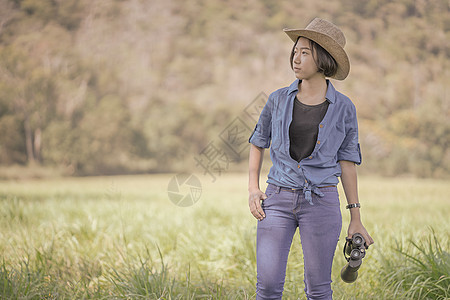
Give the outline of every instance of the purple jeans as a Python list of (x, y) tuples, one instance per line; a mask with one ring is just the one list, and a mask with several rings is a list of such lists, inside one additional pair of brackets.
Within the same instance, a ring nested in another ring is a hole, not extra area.
[(269, 184), (266, 190), (267, 198), (261, 203), (266, 216), (263, 220), (258, 222), (257, 231), (257, 272), (256, 299), (281, 299), (285, 280), (287, 262), (293, 236), (298, 226), (299, 230), (304, 260), (304, 280), (307, 299), (332, 299), (331, 278), (332, 262), (342, 226), (342, 220), (338, 192), (336, 187), (321, 188), (324, 198), (313, 194), (313, 206), (305, 199), (302, 190), (288, 190)]

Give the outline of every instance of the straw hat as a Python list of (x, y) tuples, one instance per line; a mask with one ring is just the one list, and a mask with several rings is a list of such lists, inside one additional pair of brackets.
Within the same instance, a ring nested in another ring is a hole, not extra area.
[(346, 78), (350, 69), (350, 65), (348, 57), (344, 49), (346, 41), (344, 35), (340, 29), (332, 23), (322, 19), (316, 18), (309, 23), (305, 29), (282, 29), (295, 43), (299, 36), (307, 38), (317, 43), (323, 48), (336, 60), (338, 67), (336, 74), (332, 78), (342, 80)]

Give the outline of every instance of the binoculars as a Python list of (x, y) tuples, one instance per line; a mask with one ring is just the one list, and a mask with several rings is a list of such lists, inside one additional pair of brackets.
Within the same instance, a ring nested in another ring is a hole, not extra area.
[(358, 270), (362, 264), (362, 260), (365, 256), (366, 250), (365, 245), (365, 241), (363, 237), (360, 233), (356, 233), (350, 238), (346, 238), (346, 242), (344, 246), (343, 253), (344, 251), (344, 256), (348, 263), (342, 268), (341, 273), (341, 277), (344, 282), (348, 283), (352, 283), (357, 279), (358, 275)]

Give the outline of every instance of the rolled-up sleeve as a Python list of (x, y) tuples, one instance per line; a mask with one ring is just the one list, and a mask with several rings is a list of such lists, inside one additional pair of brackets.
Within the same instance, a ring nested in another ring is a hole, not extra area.
[(345, 122), (345, 138), (338, 151), (337, 156), (338, 161), (345, 160), (354, 162), (359, 165), (362, 163), (362, 157), (361, 152), (360, 145), (358, 141), (358, 124), (357, 120), (356, 109), (354, 105), (352, 105), (348, 115), (347, 116)]
[(268, 100), (261, 113), (258, 121), (253, 132), (252, 133), (249, 139), (249, 143), (251, 143), (256, 146), (262, 148), (270, 148), (271, 138), (272, 117), (273, 97), (271, 93)]

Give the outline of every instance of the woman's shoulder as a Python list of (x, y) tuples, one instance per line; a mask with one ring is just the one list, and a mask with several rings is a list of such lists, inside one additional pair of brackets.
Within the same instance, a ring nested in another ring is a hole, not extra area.
[(270, 96), (275, 97), (279, 97), (284, 95), (285, 96), (287, 95), (289, 88), (290, 87), (284, 87), (280, 88), (274, 91), (270, 94)]
[(293, 87), (292, 83), (290, 86), (283, 87), (276, 90), (272, 92), (269, 96), (269, 100), (270, 100), (277, 103), (283, 102), (287, 100), (288, 96), (292, 90), (292, 85)]
[(346, 95), (336, 90), (336, 104), (347, 108), (352, 110), (356, 108), (352, 100)]
[(355, 105), (349, 97), (345, 95), (338, 91), (336, 91), (335, 102), (335, 113), (342, 116), (345, 119), (351, 118), (355, 118), (357, 114), (356, 106)]

